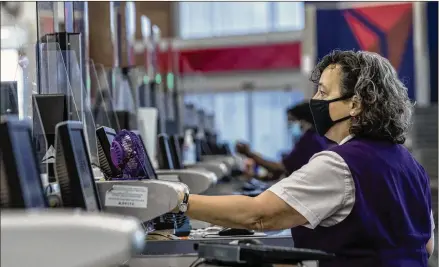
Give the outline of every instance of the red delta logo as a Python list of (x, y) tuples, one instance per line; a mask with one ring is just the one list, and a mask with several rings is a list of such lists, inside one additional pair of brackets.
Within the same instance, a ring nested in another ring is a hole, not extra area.
[(413, 8), (412, 3), (404, 4), (393, 4), (368, 7), (355, 8), (344, 11), (343, 15), (355, 37), (361, 49), (378, 53), (387, 58), (396, 69), (399, 69), (401, 63), (406, 49), (406, 45), (411, 33), (412, 25), (412, 12)]

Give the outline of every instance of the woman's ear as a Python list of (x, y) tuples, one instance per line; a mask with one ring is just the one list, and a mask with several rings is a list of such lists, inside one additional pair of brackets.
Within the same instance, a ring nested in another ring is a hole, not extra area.
[(362, 106), (361, 99), (357, 96), (356, 95), (352, 97), (351, 105), (350, 110), (351, 108), (350, 115), (353, 117), (358, 116), (362, 111)]

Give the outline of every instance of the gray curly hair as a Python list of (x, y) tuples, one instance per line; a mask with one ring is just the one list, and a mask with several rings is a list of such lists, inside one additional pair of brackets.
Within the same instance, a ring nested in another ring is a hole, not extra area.
[(321, 75), (327, 67), (339, 65), (342, 73), (341, 88), (340, 87), (342, 97), (352, 97), (356, 96), (362, 105), (362, 112), (351, 120), (350, 133), (356, 136), (377, 139), (388, 140), (394, 143), (403, 144), (406, 139), (406, 135), (411, 125), (411, 118), (413, 110), (413, 105), (408, 97), (407, 89), (403, 83), (399, 79), (395, 70), (389, 61), (385, 58), (375, 53), (363, 51), (345, 51), (335, 50), (323, 58), (317, 65), (313, 71), (310, 78), (313, 83), (318, 84)]

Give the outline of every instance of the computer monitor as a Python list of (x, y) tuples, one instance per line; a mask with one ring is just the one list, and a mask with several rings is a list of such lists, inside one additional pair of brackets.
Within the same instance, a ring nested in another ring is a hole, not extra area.
[(177, 135), (171, 135), (169, 138), (169, 143), (170, 153), (172, 158), (173, 164), (175, 169), (183, 169), (184, 167), (182, 162), (180, 145), (179, 138), (179, 136)]
[(40, 174), (39, 165), (35, 156), (35, 150), (32, 141), (30, 126), (27, 122), (18, 120), (18, 118), (8, 116), (2, 118), (0, 124), (0, 154), (1, 204), (1, 208), (45, 208), (48, 206), (46, 197), (44, 192)]
[(158, 152), (158, 158), (159, 168), (162, 169), (169, 170), (174, 169), (173, 161), (171, 155), (169, 144), (169, 139), (167, 135), (165, 134), (160, 134), (158, 137), (158, 143), (159, 147)]
[(11, 114), (18, 115), (18, 107), (17, 86), (17, 82), (13, 81), (1, 81), (0, 86), (0, 115), (4, 115)]
[(116, 129), (119, 131), (124, 129), (129, 130), (132, 128), (132, 125), (130, 125), (131, 115), (129, 111), (118, 110), (114, 112), (116, 113), (115, 114), (119, 123), (119, 128), (121, 129)]
[(175, 120), (166, 119), (165, 123), (166, 133), (171, 136), (178, 133), (179, 131), (177, 121)]
[(64, 207), (77, 208), (81, 208), (88, 211), (99, 211), (101, 208), (100, 202), (95, 183), (85, 139), (83, 127), (82, 123), (78, 121), (67, 121), (56, 124), (56, 151), (55, 172), (60, 188)]
[(142, 145), (145, 152), (145, 162), (144, 162), (147, 174), (147, 175), (149, 178), (150, 179), (158, 179), (154, 168), (148, 152), (146, 149), (145, 144), (140, 133), (140, 131), (134, 130), (136, 131), (131, 131), (133, 132), (138, 136), (141, 142), (141, 146)]
[(111, 156), (111, 144), (113, 140), (116, 136), (116, 131), (111, 128), (102, 126), (104, 127), (99, 127), (96, 131), (97, 140), (98, 148), (98, 155), (100, 168), (103, 173), (107, 179), (118, 177), (122, 172), (112, 163)]
[(228, 143), (224, 143), (220, 145), (220, 148), (221, 154), (226, 155), (231, 155), (233, 154)]
[(205, 115), (206, 115), (204, 111), (200, 109), (196, 111), (197, 121), (197, 127), (201, 129), (205, 130), (206, 126)]
[(184, 107), (184, 112), (185, 112), (184, 116), (185, 122), (186, 127), (193, 127), (197, 125), (197, 117), (196, 110), (194, 105), (190, 103), (186, 103)]

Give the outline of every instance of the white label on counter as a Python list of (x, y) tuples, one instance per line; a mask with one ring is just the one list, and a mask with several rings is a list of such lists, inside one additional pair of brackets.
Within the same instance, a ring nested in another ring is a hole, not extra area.
[(147, 208), (148, 188), (140, 186), (134, 186), (116, 185), (106, 192), (105, 199), (105, 206), (112, 207), (120, 207), (141, 208)]
[(180, 182), (178, 175), (166, 174), (164, 175), (160, 174), (159, 176), (158, 174), (158, 179), (161, 180), (175, 182)]

